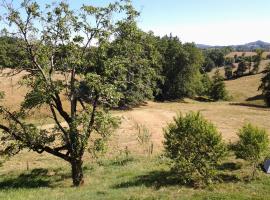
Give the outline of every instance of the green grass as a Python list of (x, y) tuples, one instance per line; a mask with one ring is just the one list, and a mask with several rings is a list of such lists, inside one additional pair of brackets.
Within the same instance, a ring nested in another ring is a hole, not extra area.
[(68, 166), (56, 167), (45, 169), (40, 168), (22, 172), (14, 171), (0, 175), (0, 199), (7, 200), (17, 200), (21, 199), (34, 200), (53, 200), (60, 199), (71, 200), (80, 199), (80, 200), (97, 199), (191, 199), (269, 199), (270, 191), (270, 177), (260, 172), (259, 179), (249, 183), (242, 180), (247, 174), (247, 168), (245, 164), (228, 162), (224, 163), (220, 168), (219, 172), (223, 182), (213, 184), (204, 189), (195, 189), (191, 187), (180, 185), (177, 180), (177, 176), (171, 173), (168, 165), (162, 157), (151, 157), (153, 158), (144, 157), (126, 158), (122, 156), (117, 158), (108, 160), (104, 159), (92, 164), (85, 164), (85, 184), (79, 188), (72, 187)]

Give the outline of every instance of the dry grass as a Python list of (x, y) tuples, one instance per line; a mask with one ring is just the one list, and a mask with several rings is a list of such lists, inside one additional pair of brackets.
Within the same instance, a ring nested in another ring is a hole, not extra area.
[[(227, 199), (249, 199), (269, 196), (269, 178), (264, 174), (262, 180), (251, 184), (239, 182), (234, 183), (234, 178), (238, 181), (238, 177), (231, 176), (231, 182), (219, 184), (215, 187), (204, 190), (196, 190), (177, 185), (168, 176), (169, 170), (167, 165), (162, 164), (162, 160), (156, 159), (155, 155), (160, 155), (163, 149), (163, 129), (179, 112), (186, 113), (190, 111), (201, 112), (204, 117), (214, 123), (226, 142), (237, 140), (236, 131), (245, 123), (250, 122), (258, 126), (265, 127), (270, 134), (270, 109), (237, 105), (231, 105), (231, 102), (203, 103), (187, 99), (183, 102), (166, 102), (162, 103), (148, 102), (144, 105), (128, 111), (113, 111), (113, 114), (120, 117), (122, 122), (109, 141), (109, 150), (104, 160), (104, 164), (96, 165), (90, 154), (86, 153), (84, 159), (85, 173), (85, 185), (77, 190), (71, 187), (70, 170), (67, 163), (46, 153), (39, 155), (32, 152), (25, 151), (11, 158), (0, 167), (0, 187), (8, 187), (0, 190), (0, 199), (106, 199)], [(261, 74), (252, 76), (248, 76), (226, 82), (227, 89), (238, 103), (260, 94), (257, 90)], [(12, 108), (18, 107), (28, 89), (16, 85), (20, 77), (14, 77), (12, 81), (7, 78), (0, 77), (0, 90), (6, 91), (6, 99), (3, 103)], [(144, 150), (138, 140), (138, 124), (146, 127), (150, 132), (154, 155), (149, 156), (144, 154)], [(34, 113), (31, 118), (40, 124), (47, 122), (49, 128), (51, 122), (46, 119), (48, 112), (44, 108)], [(135, 157), (135, 161), (129, 160), (121, 160), (127, 149), (131, 157)], [(27, 176), (34, 169), (41, 171), (47, 172), (37, 176)], [(244, 169), (240, 169), (232, 172), (241, 177)], [(136, 155), (144, 155), (143, 159), (136, 159)], [(257, 193), (253, 192), (255, 187)]]
[[(154, 153), (159, 153), (162, 149), (163, 129), (173, 118), (177, 113), (181, 112), (185, 113), (189, 111), (200, 111), (206, 118), (214, 123), (222, 134), (224, 139), (228, 141), (237, 139), (236, 134), (237, 130), (246, 122), (251, 122), (256, 125), (266, 128), (270, 133), (270, 126), (269, 122), (270, 114), (269, 109), (252, 107), (237, 105), (229, 105), (233, 102), (204, 103), (189, 100), (185, 103), (170, 102), (162, 103), (149, 102), (144, 106), (128, 111), (114, 111), (114, 114), (121, 117), (122, 122), (119, 128), (113, 136), (110, 142), (110, 153), (122, 151), (127, 147), (130, 152), (141, 154), (143, 151), (137, 139), (137, 135), (136, 124), (145, 125), (151, 134), (151, 141), (154, 145)], [(254, 97), (256, 103), (256, 97), (260, 94), (257, 90), (260, 80), (261, 74), (248, 76), (226, 82), (226, 86), (233, 98), (234, 103), (240, 103), (247, 102), (248, 98), (252, 100), (251, 103), (254, 103)], [(1, 84), (0, 89), (6, 91), (6, 97), (4, 104), (10, 107), (18, 107), (26, 91), (26, 88), (18, 87), (17, 83), (21, 75), (17, 75), (19, 76), (13, 77), (12, 84), (9, 78), (0, 77)], [(25, 160), (20, 158), (28, 158), (29, 162), (34, 166), (47, 165), (42, 161), (46, 161), (47, 157), (40, 157), (33, 153), (26, 152), (15, 159), (15, 164), (10, 164), (13, 162), (6, 162), (4, 169), (11, 170), (20, 169), (24, 169), (26, 165)], [(44, 121), (44, 116), (48, 116), (48, 111), (42, 109), (31, 116), (33, 121), (33, 119), (40, 124), (47, 122), (49, 124), (46, 117)], [(90, 161), (90, 156), (86, 154), (86, 159)], [(49, 160), (55, 160), (55, 159), (49, 156)], [(66, 108), (69, 105), (65, 104)]]
[[(256, 55), (256, 52), (230, 52), (232, 53), (230, 53), (224, 57), (229, 57), (233, 58), (236, 54), (238, 57), (243, 55), (243, 53), (244, 53), (246, 57), (248, 56), (252, 56)], [(264, 58), (268, 57), (267, 56), (268, 54), (269, 56), (270, 52), (264, 52), (262, 56)]]

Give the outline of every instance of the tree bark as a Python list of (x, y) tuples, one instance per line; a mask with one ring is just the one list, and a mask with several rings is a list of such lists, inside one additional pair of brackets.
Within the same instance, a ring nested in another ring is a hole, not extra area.
[(73, 160), (71, 161), (72, 173), (73, 185), (77, 187), (78, 186), (82, 185), (84, 181), (83, 178), (82, 160)]

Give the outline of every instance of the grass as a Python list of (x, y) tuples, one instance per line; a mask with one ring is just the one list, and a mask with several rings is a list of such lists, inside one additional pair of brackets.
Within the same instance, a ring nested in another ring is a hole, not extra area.
[[(248, 173), (248, 166), (241, 161), (237, 161), (232, 158), (225, 161), (219, 168), (219, 177), (224, 181), (210, 186), (204, 189), (195, 189), (178, 183), (176, 176), (169, 171), (169, 167), (163, 158), (159, 156), (162, 152), (163, 128), (170, 122), (177, 112), (199, 111), (206, 118), (214, 123), (226, 141), (237, 140), (236, 131), (245, 123), (250, 122), (264, 128), (270, 133), (270, 126), (269, 122), (270, 114), (269, 109), (265, 108), (263, 102), (257, 89), (260, 82), (261, 74), (251, 76), (247, 76), (234, 80), (226, 81), (226, 86), (233, 98), (233, 102), (199, 102), (188, 99), (182, 102), (167, 102), (163, 103), (149, 102), (145, 105), (128, 111), (118, 111), (113, 113), (123, 118), (120, 127), (112, 137), (109, 144), (109, 153), (102, 159), (95, 161), (87, 153), (84, 160), (85, 182), (84, 186), (77, 188), (71, 187), (70, 169), (67, 163), (46, 154), (39, 155), (31, 152), (24, 151), (7, 161), (0, 168), (0, 198), (5, 200), (34, 199), (44, 200), (65, 199), (79, 199), (83, 200), (90, 199), (211, 199), (269, 199), (270, 191), (270, 177), (260, 172), (259, 179), (249, 183), (243, 181)], [(8, 106), (18, 106), (26, 90), (18, 87), (9, 87), (10, 82), (0, 77), (1, 84), (0, 89), (6, 91)], [(146, 156), (144, 149), (139, 143), (136, 123), (148, 129), (154, 152), (152, 156)], [(53, 122), (48, 116), (46, 109), (42, 108), (28, 119), (37, 124), (49, 124)]]
[(246, 173), (246, 166), (240, 160), (235, 163), (226, 161), (220, 167), (219, 176), (224, 182), (214, 184), (202, 189), (195, 189), (189, 186), (179, 184), (178, 180), (176, 175), (170, 172), (167, 162), (162, 156), (144, 157), (139, 157), (117, 157), (113, 159), (103, 159), (93, 163), (86, 163), (84, 167), (85, 171), (85, 184), (79, 188), (70, 187), (71, 183), (68, 166), (59, 167), (39, 168), (19, 173), (15, 171), (4, 175), (0, 176), (0, 199), (11, 200), (18, 200), (23, 199), (32, 200), (36, 199), (43, 200), (48, 199), (52, 200), (61, 199), (69, 200), (78, 199), (82, 200), (91, 199), (268, 199), (270, 188), (270, 177), (264, 174), (260, 173), (259, 179), (250, 183), (242, 180)]

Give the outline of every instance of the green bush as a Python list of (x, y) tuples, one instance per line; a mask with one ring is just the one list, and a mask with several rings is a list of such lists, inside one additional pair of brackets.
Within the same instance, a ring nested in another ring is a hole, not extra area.
[(210, 98), (214, 100), (214, 101), (223, 100), (228, 100), (229, 98), (228, 92), (227, 92), (225, 84), (223, 80), (223, 78), (220, 74), (218, 69), (215, 73), (215, 75), (213, 77), (213, 82), (212, 87), (210, 93)]
[(221, 135), (213, 124), (204, 119), (200, 113), (195, 113), (191, 112), (184, 116), (181, 114), (174, 118), (174, 122), (169, 124), (167, 128), (164, 130), (165, 134), (165, 139), (164, 143), (165, 147), (166, 155), (168, 157), (172, 160), (172, 168), (179, 176), (181, 182), (188, 184), (196, 184), (200, 183), (202, 184), (206, 184), (210, 183), (213, 179), (215, 175), (217, 165), (221, 159), (225, 156), (226, 152), (226, 148), (224, 143), (223, 143)]
[(269, 144), (269, 139), (265, 129), (261, 129), (250, 124), (246, 124), (238, 132), (239, 140), (233, 147), (233, 149), (237, 158), (243, 159), (250, 162), (252, 166), (252, 174), (251, 178), (253, 179), (255, 176), (256, 170), (259, 164), (263, 159), (266, 155), (268, 150)]

